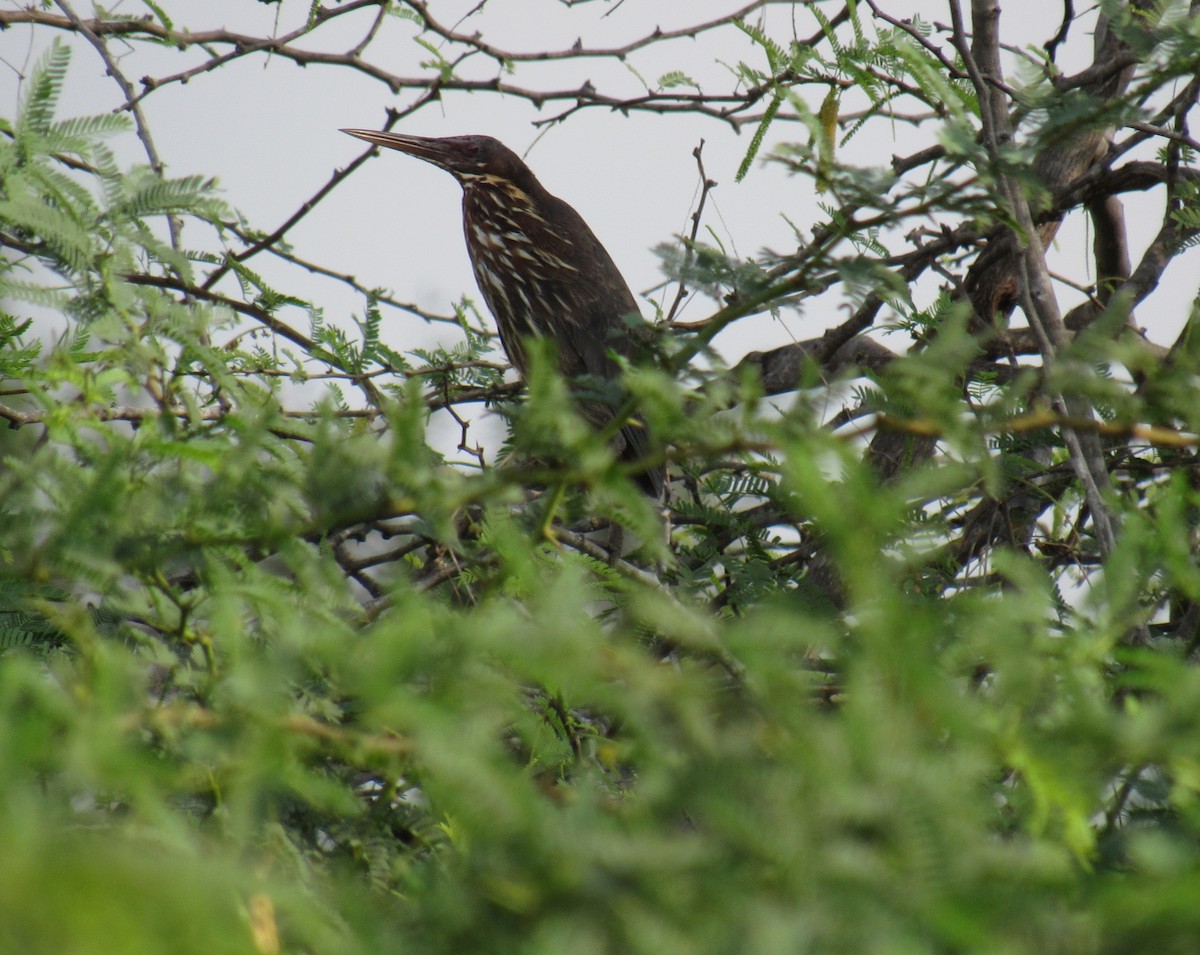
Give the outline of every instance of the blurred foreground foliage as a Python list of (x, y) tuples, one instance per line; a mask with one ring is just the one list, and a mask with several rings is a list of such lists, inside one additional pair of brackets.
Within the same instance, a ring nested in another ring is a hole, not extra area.
[[(858, 394), (916, 461), (884, 477), (860, 439), (823, 425), (816, 388), (778, 412), (752, 376), (713, 376), (702, 389), (652, 368), (630, 374), (644, 416), (673, 452), (679, 491), (666, 544), (658, 517), (599, 437), (572, 416), (563, 381), (541, 372), (514, 409), (506, 467), (452, 468), (426, 442), (429, 409), (456, 389), (504, 388), (484, 362), (490, 342), (463, 313), (458, 350), (401, 357), (380, 344), (373, 302), (351, 335), (329, 327), (314, 308), (307, 335), (280, 323), (282, 308), (306, 308), (236, 262), (164, 239), (181, 226), (225, 237), (235, 219), (208, 182), (118, 168), (103, 138), (130, 134), (124, 120), (54, 118), (68, 56), (55, 46), (29, 84), (24, 110), (0, 135), (0, 403), (11, 427), (0, 432), (0, 943), (13, 952), (541, 952), (1186, 952), (1200, 935), (1200, 568), (1197, 564), (1196, 351), (1186, 340), (1141, 388), (1091, 372), (1119, 360), (1143, 374), (1147, 355), (1124, 339), (1086, 335), (1045, 379), (1014, 363), (1007, 379), (974, 365), (982, 338), (950, 298), (907, 311), (893, 282), (860, 256), (822, 260), (856, 303), (887, 294), (922, 345), (870, 376)], [(1109, 553), (1094, 534), (1059, 418), (1041, 397), (1058, 389), (1088, 396), (1116, 484), (1104, 498), (1120, 531)], [(613, 564), (588, 534), (614, 520), (635, 533), (642, 546)], [(901, 60), (938, 96), (937, 66), (906, 45)], [(818, 176), (833, 189), (866, 183), (825, 155)], [(242, 294), (216, 297), (198, 267), (232, 273)], [(302, 383), (324, 369), (341, 384), (315, 397)], [(745, 295), (795, 293), (760, 274)]]

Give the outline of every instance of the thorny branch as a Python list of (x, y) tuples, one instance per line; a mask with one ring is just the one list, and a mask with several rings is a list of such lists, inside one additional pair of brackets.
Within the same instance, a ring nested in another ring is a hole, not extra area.
[(664, 318), (665, 323), (670, 324), (675, 318), (688, 293), (687, 280), (687, 273), (694, 256), (694, 247), (697, 240), (708, 195), (718, 184), (706, 175), (702, 154), (705, 140), (701, 139), (692, 154), (696, 162), (699, 176), (699, 194), (695, 209), (690, 216), (692, 225), (686, 244), (687, 249), (675, 297)]
[[(574, 103), (569, 111), (553, 118), (557, 122), (581, 107), (601, 107), (615, 110), (698, 114), (720, 119), (736, 128), (760, 119), (745, 113), (763, 97), (765, 88), (745, 88), (722, 94), (659, 91), (633, 97), (601, 93), (587, 81), (579, 87), (548, 90), (520, 86), (500, 79), (509, 63), (604, 59), (622, 60), (639, 50), (673, 40), (689, 39), (730, 25), (760, 9), (785, 0), (757, 0), (723, 16), (671, 31), (656, 30), (616, 47), (584, 47), (582, 43), (561, 51), (515, 51), (490, 46), (474, 35), (458, 33), (429, 18), (426, 3), (407, 3), (422, 16), (425, 29), (467, 50), (455, 63), (456, 67), (472, 55), (483, 54), (493, 61), (497, 75), (486, 79), (469, 79), (437, 73), (405, 76), (376, 65), (363, 57), (370, 38), (378, 34), (377, 17), (357, 44), (341, 54), (295, 46), (331, 22), (370, 7), (381, 7), (384, 0), (356, 0), (333, 8), (319, 7), (311, 21), (291, 32), (272, 38), (222, 29), (195, 31), (171, 29), (149, 16), (138, 18), (96, 18), (74, 22), (69, 17), (53, 15), (30, 6), (18, 11), (0, 11), (0, 29), (23, 23), (70, 31), (85, 29), (97, 37), (113, 36), (154, 41), (179, 50), (229, 48), (184, 71), (161, 77), (144, 76), (140, 94), (129, 90), (123, 109), (129, 109), (146, 97), (168, 86), (186, 83), (242, 57), (261, 54), (288, 60), (300, 66), (318, 65), (351, 69), (386, 85), (394, 95), (406, 90), (437, 95), (448, 92), (493, 92), (530, 101), (537, 109), (550, 102)], [(785, 110), (780, 119), (797, 119)]]

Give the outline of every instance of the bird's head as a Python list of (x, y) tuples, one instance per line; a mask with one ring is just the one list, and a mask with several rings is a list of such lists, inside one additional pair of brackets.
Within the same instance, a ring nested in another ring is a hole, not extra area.
[(514, 181), (528, 173), (527, 167), (518, 156), (496, 139), (481, 135), (474, 135), (439, 138), (420, 137), (390, 132), (359, 129), (342, 129), (345, 133), (373, 144), (397, 150), (429, 162), (449, 172), (462, 182), (487, 176)]

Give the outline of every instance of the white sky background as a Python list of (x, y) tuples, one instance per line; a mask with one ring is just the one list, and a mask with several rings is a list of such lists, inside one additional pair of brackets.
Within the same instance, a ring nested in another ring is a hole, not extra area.
[[(492, 94), (449, 93), (399, 126), (406, 132), (435, 136), (487, 132), (525, 155), (544, 186), (576, 207), (608, 248), (636, 294), (662, 282), (653, 247), (688, 229), (698, 184), (692, 151), (702, 137), (707, 175), (718, 182), (705, 219), (731, 250), (746, 258), (766, 247), (787, 251), (796, 245), (782, 213), (806, 228), (816, 217), (813, 182), (760, 162), (742, 184), (733, 179), (753, 133), (681, 115), (621, 114), (590, 107), (540, 136), (530, 121), (562, 111), (563, 103), (549, 103), (540, 114), (526, 101)], [(226, 198), (256, 227), (270, 232), (365, 146), (338, 132), (339, 127), (382, 128), (387, 108), (409, 103), (411, 92), (395, 97), (379, 82), (341, 67), (306, 67), (257, 54), (155, 93), (142, 102), (170, 175), (218, 175)], [(297, 253), (442, 314), (465, 292), (480, 303), (461, 236), (459, 187), (448, 174), (409, 157), (386, 151), (353, 176), (287, 236)], [(526, 51), (620, 45), (648, 33), (712, 19), (744, 5), (736, 0), (672, 0), (581, 3), (569, 8), (556, 0), (490, 0), (482, 13), (457, 27), (502, 48)], [(630, 56), (629, 63), (652, 85), (668, 70), (682, 70), (710, 91), (732, 86), (726, 62), (764, 65), (763, 54), (735, 29), (649, 47)], [(310, 0), (286, 0), (278, 6), (245, 0), (161, 0), (178, 27), (200, 30), (222, 27), (260, 35), (288, 32), (305, 20)], [(731, 363), (747, 352), (814, 336), (847, 316), (828, 296), (802, 314), (740, 322), (717, 341)], [(602, 92), (637, 96), (645, 89), (632, 71), (615, 59), (520, 65), (508, 81), (530, 88), (574, 88), (589, 80)], [(77, 40), (60, 117), (108, 111), (124, 100), (94, 50)], [(336, 283), (280, 271), (273, 257), (264, 252), (247, 264), (324, 307), (327, 320), (350, 328), (349, 314), (362, 314), (362, 299)], [(0, 33), (0, 110), (13, 116), (20, 84), (51, 32), (17, 27)], [(1173, 277), (1138, 314), (1154, 340), (1168, 345), (1183, 324), (1196, 283), (1176, 264)], [(1056, 31), (1061, 3), (1012, 0), (1003, 4), (1002, 34), (1009, 43), (1039, 45)], [(412, 41), (415, 25), (391, 18), (366, 57), (399, 74), (417, 76), (429, 54)], [(132, 81), (175, 73), (203, 59), (201, 53), (134, 48), (109, 40)], [(895, 124), (896, 139), (870, 141), (861, 133), (841, 156), (860, 165), (881, 165), (922, 145), (907, 126)], [(453, 338), (453, 330), (385, 311), (388, 344), (402, 351)], [(366, 10), (328, 25), (301, 44), (308, 49), (345, 50), (360, 40), (375, 11)], [(766, 33), (782, 41), (815, 33), (819, 24), (801, 5), (780, 4), (765, 9)], [(1162, 218), (1161, 196), (1134, 194), (1125, 199), (1136, 259)], [(1091, 239), (1077, 213), (1061, 231), (1054, 257), (1069, 261), (1074, 275)], [(894, 14), (947, 23), (950, 13), (944, 0), (889, 4)], [(1069, 49), (1060, 50), (1060, 67), (1069, 72), (1085, 64), (1091, 51), (1078, 24)], [(431, 12), (449, 26), (479, 0), (432, 0)], [(809, 137), (795, 124), (777, 123), (769, 132), (761, 156), (779, 142)], [(114, 145), (129, 165), (146, 159), (133, 135)], [(479, 56), (460, 71), (467, 77), (492, 78), (495, 64)], [(146, 8), (134, 0), (108, 3), (109, 11), (141, 16)], [(713, 308), (699, 299), (681, 317), (699, 321)], [(307, 332), (306, 316), (296, 310), (281, 317)], [(90, 0), (72, 0), (80, 16), (92, 15)], [(23, 0), (0, 0), (0, 6), (20, 7)], [(1079, 297), (1065, 291), (1064, 307)], [(822, 6), (832, 16), (841, 4)]]

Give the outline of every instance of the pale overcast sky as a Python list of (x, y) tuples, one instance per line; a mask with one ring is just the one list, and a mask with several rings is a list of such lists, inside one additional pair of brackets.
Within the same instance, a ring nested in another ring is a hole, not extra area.
[[(751, 134), (695, 119), (586, 110), (538, 139), (535, 109), (525, 101), (488, 94), (449, 94), (404, 122), (404, 131), (435, 136), (481, 131), (498, 137), (526, 156), (544, 185), (577, 208), (608, 247), (636, 293), (662, 281), (653, 247), (686, 229), (698, 183), (692, 151), (703, 136), (707, 174), (718, 182), (705, 223), (742, 256), (795, 246), (781, 212), (804, 227), (814, 218), (813, 183), (768, 166), (737, 185), (733, 177)], [(397, 99), (380, 83), (340, 68), (298, 67), (286, 61), (253, 56), (148, 97), (145, 107), (171, 174), (217, 174), (227, 198), (258, 228), (272, 229), (365, 146), (338, 132), (339, 126), (378, 128)], [(393, 152), (379, 157), (344, 184), (288, 237), (300, 254), (354, 274), (366, 284), (390, 287), (398, 297), (444, 313), (463, 292), (478, 298), (461, 236), (458, 187), (448, 174)], [(462, 28), (481, 31), (492, 44), (515, 50), (567, 48), (580, 37), (587, 46), (618, 45), (652, 31), (709, 19), (743, 5), (735, 0), (662, 0), (653, 4), (596, 2), (567, 7), (556, 0), (494, 0)], [(728, 63), (760, 55), (733, 29), (638, 52), (627, 61), (593, 60), (520, 67), (509, 80), (525, 86), (571, 88), (589, 80), (602, 89), (635, 95), (643, 89), (634, 69), (652, 84), (666, 70), (681, 70), (709, 90), (728, 85)], [(236, 0), (170, 1), (163, 4), (180, 25), (199, 30), (223, 26), (257, 34), (284, 32), (304, 21), (309, 0), (286, 0), (281, 6)], [(841, 311), (740, 323), (720, 342), (731, 361), (749, 350), (813, 336), (845, 316)], [(111, 110), (122, 98), (93, 50), (77, 45), (63, 115)], [(0, 34), (0, 101), (10, 116), (18, 97), (18, 71), (26, 70), (49, 32), (15, 28)], [(1055, 30), (1060, 4), (1006, 3), (1005, 36), (1015, 43), (1039, 43)], [(371, 59), (395, 51), (390, 70), (414, 76), (428, 53), (410, 40), (413, 24), (393, 19), (372, 48)], [(1196, 284), (1177, 277), (1156, 298), (1170, 307), (1147, 307), (1157, 341), (1169, 342), (1182, 323)], [(173, 73), (198, 60), (197, 54), (139, 47), (124, 58), (132, 78)], [(855, 140), (845, 154), (854, 162), (879, 165), (915, 147), (905, 126), (895, 126), (896, 141)], [(780, 5), (766, 9), (768, 34), (808, 36), (818, 27), (801, 5)], [(373, 11), (362, 12), (304, 42), (307, 48), (344, 49), (358, 40)], [(361, 308), (361, 300), (329, 283), (303, 281), (332, 321)], [(1130, 222), (1144, 234), (1158, 226), (1162, 200), (1134, 194), (1126, 200)], [(399, 320), (390, 326), (390, 342), (402, 351), (445, 331)], [(1057, 255), (1079, 256), (1088, 236), (1080, 215), (1061, 232)], [(897, 14), (946, 21), (949, 13), (942, 0), (892, 4)], [(432, 0), (432, 12), (448, 25), (479, 4), (477, 0)], [(808, 138), (798, 127), (779, 124), (770, 131), (765, 149), (790, 137)], [(136, 140), (129, 136), (120, 150), (127, 162), (145, 161)], [(463, 74), (493, 77), (495, 65), (479, 57)], [(142, 5), (126, 0), (107, 7), (126, 14), (144, 14)], [(700, 320), (710, 306), (697, 300), (684, 317)], [(91, 13), (89, 0), (72, 0), (81, 16)], [(265, 254), (254, 260), (255, 268), (269, 269)]]

